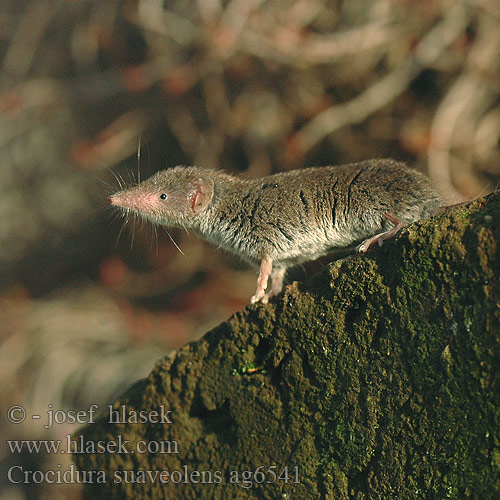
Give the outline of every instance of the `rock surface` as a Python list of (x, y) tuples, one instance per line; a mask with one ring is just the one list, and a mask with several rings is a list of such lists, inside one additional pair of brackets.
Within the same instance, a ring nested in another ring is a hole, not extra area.
[(187, 345), (158, 363), (147, 379), (138, 382), (113, 406), (131, 417), (140, 410), (153, 421), (162, 404), (167, 412), (165, 423), (110, 423), (108, 414), (80, 432), (85, 442), (128, 440), (126, 450), (136, 452), (74, 454), (79, 469), (104, 471), (106, 482), (85, 485), (87, 499), (274, 499), (389, 499), (499, 498), (500, 492), (500, 257), (500, 195), (496, 194), (408, 227), (378, 250), (336, 261), (307, 283), (294, 283), (269, 304), (247, 307), (194, 343)]

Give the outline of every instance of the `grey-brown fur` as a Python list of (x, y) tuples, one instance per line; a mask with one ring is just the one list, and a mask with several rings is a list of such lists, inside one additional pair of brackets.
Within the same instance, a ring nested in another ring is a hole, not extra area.
[[(147, 211), (135, 208), (136, 212), (160, 224), (168, 226), (182, 226), (191, 229), (207, 240), (238, 255), (252, 265), (262, 267), (264, 257), (272, 261), (272, 270), (283, 269), (323, 256), (336, 248), (345, 248), (371, 237), (394, 226), (387, 218), (388, 213), (408, 223), (435, 214), (440, 204), (440, 198), (426, 177), (402, 164), (389, 159), (381, 159), (339, 166), (307, 168), (251, 180), (234, 177), (221, 172), (192, 167), (178, 167), (157, 173), (146, 181), (126, 192), (132, 197), (142, 193), (167, 192), (168, 198), (165, 203), (149, 207)], [(202, 208), (195, 214), (186, 200), (193, 183), (202, 186), (203, 196), (196, 198)]]

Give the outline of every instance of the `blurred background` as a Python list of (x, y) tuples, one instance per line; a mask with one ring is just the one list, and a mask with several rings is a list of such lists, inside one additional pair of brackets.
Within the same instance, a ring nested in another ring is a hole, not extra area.
[[(61, 423), (48, 430), (28, 417), (22, 425), (8, 423), (5, 410), (14, 404), (23, 405), (28, 415), (46, 413), (50, 403), (54, 410), (88, 409), (91, 404), (107, 405), (134, 381), (146, 375), (161, 356), (193, 340), (250, 302), (257, 274), (233, 257), (180, 230), (155, 230), (147, 224), (125, 224), (109, 207), (106, 198), (122, 184), (130, 185), (156, 171), (179, 164), (194, 165), (255, 177), (306, 166), (348, 163), (375, 157), (392, 157), (428, 174), (449, 204), (485, 195), (497, 188), (500, 173), (500, 2), (494, 0), (173, 0), (2, 0), (0, 7), (0, 403), (1, 418), (0, 498), (4, 500), (80, 498), (78, 489), (71, 485), (13, 484), (5, 476), (12, 464), (22, 464), (25, 470), (49, 470), (70, 462), (64, 455), (12, 454), (5, 439), (61, 439), (77, 427)], [(326, 263), (328, 259), (292, 273), (292, 278), (302, 278)]]

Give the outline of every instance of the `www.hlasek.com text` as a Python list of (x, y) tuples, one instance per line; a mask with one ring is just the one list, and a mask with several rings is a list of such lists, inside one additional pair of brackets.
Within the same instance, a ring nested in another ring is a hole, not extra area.
[(69, 433), (64, 440), (6, 440), (7, 444), (12, 454), (28, 453), (67, 454), (132, 454), (136, 453), (141, 454), (147, 453), (160, 454), (179, 454), (179, 446), (177, 441), (173, 440), (140, 440), (132, 442), (129, 440), (125, 440), (122, 435), (118, 435), (115, 440), (85, 440), (83, 435), (73, 438)]

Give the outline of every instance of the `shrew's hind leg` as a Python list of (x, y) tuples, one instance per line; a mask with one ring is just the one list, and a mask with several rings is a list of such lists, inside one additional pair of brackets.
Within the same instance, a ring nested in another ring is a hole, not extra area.
[(357, 250), (360, 252), (365, 252), (373, 245), (377, 243), (380, 246), (382, 246), (384, 240), (388, 239), (394, 236), (402, 227), (406, 225), (405, 221), (399, 218), (388, 212), (384, 212), (384, 217), (386, 218), (394, 224), (393, 228), (387, 231), (377, 234), (370, 238), (366, 239), (363, 243), (358, 246)]

